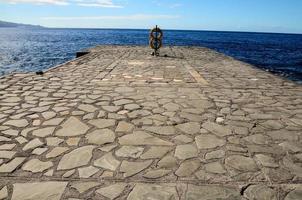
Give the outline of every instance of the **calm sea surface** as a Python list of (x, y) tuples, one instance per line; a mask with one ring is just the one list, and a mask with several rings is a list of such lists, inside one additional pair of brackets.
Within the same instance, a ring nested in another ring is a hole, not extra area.
[[(74, 58), (77, 51), (99, 44), (136, 45), (148, 45), (148, 30), (91, 29), (34, 29), (8, 28), (0, 28), (0, 76), (15, 71), (20, 71), (24, 72), (33, 71), (44, 70)], [(302, 35), (284, 34), (250, 33), (226, 32), (198, 31), (165, 31), (164, 45), (204, 46), (215, 50), (249, 63), (268, 71), (273, 72), (292, 80), (302, 83)]]

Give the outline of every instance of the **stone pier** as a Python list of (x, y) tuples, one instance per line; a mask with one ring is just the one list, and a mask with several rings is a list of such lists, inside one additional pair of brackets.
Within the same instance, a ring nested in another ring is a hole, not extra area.
[(89, 50), (90, 53), (47, 71), (41, 76), (33, 73), (8, 75), (0, 78), (0, 199), (25, 200), (83, 200), (116, 199), (139, 200), (212, 200), (216, 199), (237, 200), (302, 200), (302, 86), (268, 73), (249, 65), (206, 48), (188, 47), (167, 47), (161, 50), (161, 57), (151, 57), (149, 48), (141, 46), (98, 46)]

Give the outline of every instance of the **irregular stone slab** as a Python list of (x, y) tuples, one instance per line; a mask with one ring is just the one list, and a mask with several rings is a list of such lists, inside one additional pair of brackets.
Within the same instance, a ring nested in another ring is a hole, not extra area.
[(5, 158), (5, 159), (9, 159), (13, 158), (16, 153), (16, 151), (0, 151), (0, 159)]
[(70, 170), (63, 174), (64, 179), (65, 178), (68, 178), (72, 176), (76, 171), (77, 170), (73, 169), (71, 170)]
[(117, 198), (117, 197), (121, 195), (121, 194), (125, 189), (127, 186), (127, 184), (125, 183), (117, 183), (113, 185), (112, 185), (96, 190), (96, 194), (97, 193), (112, 200)]
[(78, 182), (76, 183), (71, 184), (71, 186), (69, 187), (76, 189), (79, 193), (83, 193), (91, 189), (92, 188), (96, 187), (102, 184), (95, 182)]
[(40, 155), (47, 151), (49, 149), (47, 148), (38, 148), (34, 149), (31, 153), (34, 155)]
[(165, 108), (165, 109), (172, 112), (177, 111), (180, 109), (180, 106), (177, 104), (171, 102), (169, 103), (168, 103), (162, 106)]
[(302, 169), (301, 165), (297, 164), (299, 163), (294, 163), (294, 162), (291, 157), (287, 156), (285, 156), (284, 158), (283, 156), (283, 161), (282, 161), (284, 166), (292, 173), (298, 176), (298, 177), (302, 177)]
[(278, 199), (276, 191), (264, 185), (250, 185), (244, 192), (244, 196), (248, 199), (266, 200), (276, 200)]
[(92, 157), (92, 152), (95, 147), (96, 146), (85, 146), (78, 148), (63, 156), (58, 165), (57, 170), (65, 170), (72, 169), (78, 167), (83, 166), (88, 164)]
[(105, 152), (109, 152), (114, 149), (114, 148), (118, 146), (117, 144), (110, 144), (99, 148), (100, 150)]
[(251, 135), (244, 138), (242, 139), (245, 140), (247, 142), (257, 144), (269, 144), (270, 140), (270, 138), (268, 136), (260, 134), (254, 134), (256, 135)]
[(126, 93), (133, 92), (136, 90), (134, 88), (128, 87), (118, 87), (114, 89), (116, 90), (115, 91), (119, 93)]
[(176, 148), (175, 153), (175, 157), (177, 157), (179, 159), (185, 160), (189, 158), (193, 158), (198, 156), (198, 151), (195, 144), (186, 144), (184, 145), (178, 145)]
[(206, 171), (211, 173), (222, 174), (226, 173), (226, 171), (220, 162), (211, 162), (213, 163), (208, 163), (204, 165)]
[(260, 162), (262, 166), (267, 167), (277, 168), (279, 166), (272, 157), (262, 154), (259, 154), (255, 155), (255, 158)]
[(98, 110), (97, 108), (92, 105), (86, 104), (81, 104), (78, 106), (78, 110), (79, 109), (86, 112), (94, 112)]
[(22, 100), (21, 99), (20, 97), (10, 97), (2, 99), (2, 101), (10, 103), (16, 103)]
[(39, 137), (45, 137), (53, 134), (54, 131), (56, 127), (45, 127), (47, 128), (43, 128), (35, 130), (32, 132), (32, 135)]
[(180, 124), (176, 126), (176, 128), (187, 134), (192, 135), (194, 135), (200, 132), (200, 124), (196, 122), (187, 122), (189, 123)]
[(179, 135), (177, 136), (176, 136), (172, 139), (174, 140), (176, 144), (184, 144), (193, 142), (194, 140), (186, 135)]
[(173, 168), (177, 166), (177, 161), (175, 157), (168, 155), (164, 157), (157, 163), (157, 167), (162, 168)]
[(141, 147), (129, 146), (123, 146), (115, 152), (116, 156), (120, 157), (131, 158), (136, 158), (140, 157), (144, 150), (145, 149)]
[(87, 167), (81, 168), (78, 169), (80, 179), (81, 178), (88, 178), (92, 176), (98, 172), (99, 170), (98, 168), (91, 166)]
[(58, 136), (76, 136), (85, 134), (88, 131), (89, 127), (85, 124), (75, 117), (70, 117), (68, 120), (61, 125), (63, 127), (57, 131), (56, 134)]
[(7, 163), (2, 164), (0, 167), (0, 173), (10, 173), (14, 171), (17, 167), (23, 163), (26, 158), (24, 157), (15, 157), (15, 158)]
[(42, 146), (44, 143), (39, 140), (41, 139), (36, 138), (32, 140), (25, 145), (22, 150), (25, 151), (29, 150)]
[(141, 183), (135, 185), (135, 186), (128, 196), (127, 200), (133, 200), (146, 199), (166, 200), (174, 200), (179, 199), (176, 189), (176, 187), (171, 186), (167, 185), (149, 184), (139, 184)]
[(56, 113), (52, 111), (47, 111), (49, 112), (43, 112), (42, 115), (45, 120), (48, 120), (55, 117), (56, 115)]
[(228, 135), (232, 135), (232, 131), (229, 127), (220, 125), (212, 122), (210, 122), (209, 121), (204, 123), (203, 122), (202, 127), (205, 129), (209, 131), (218, 136), (223, 137)]
[(238, 155), (232, 155), (234, 156), (230, 156), (225, 159), (225, 164), (231, 167), (241, 171), (251, 171), (251, 172), (259, 170), (258, 169), (258, 167), (252, 158), (242, 156)]
[(48, 137), (47, 139), (46, 137), (46, 142), (48, 146), (57, 146), (61, 144), (63, 141), (64, 143), (64, 140), (57, 137)]
[(25, 171), (29, 171), (34, 173), (41, 172), (42, 172), (48, 169), (53, 166), (53, 163), (49, 161), (47, 162), (40, 161), (39, 159), (33, 159), (25, 163), (22, 167), (23, 170)]
[(200, 166), (200, 161), (197, 159), (193, 159), (195, 160), (187, 160), (181, 163), (181, 164), (177, 170), (176, 170), (175, 174), (180, 177), (182, 177), (191, 176)]
[(148, 161), (140, 162), (135, 162), (123, 161), (120, 168), (120, 172), (124, 172), (124, 178), (129, 177), (139, 173), (148, 167), (152, 164), (152, 160), (146, 160)]
[(171, 170), (159, 169), (157, 170), (153, 170), (149, 171), (143, 175), (143, 177), (151, 179), (155, 179), (160, 178), (164, 176), (165, 176), (171, 172)]
[(300, 200), (302, 196), (302, 186), (300, 185), (301, 186), (297, 186), (295, 189), (288, 193), (284, 200)]
[(116, 111), (120, 110), (121, 107), (119, 106), (102, 106), (102, 107), (105, 111), (112, 112), (118, 112)]
[(4, 125), (8, 125), (20, 128), (24, 128), (25, 127), (29, 124), (27, 120), (25, 119), (19, 119), (17, 120), (10, 120), (4, 123)]
[(23, 200), (27, 199), (34, 200), (60, 200), (63, 193), (68, 183), (66, 182), (37, 182), (33, 183), (19, 183), (13, 184), (13, 188), (12, 200)]
[(142, 131), (137, 131), (132, 134), (126, 135), (119, 138), (119, 143), (122, 145), (146, 145), (163, 146), (172, 146), (173, 144), (173, 143), (166, 141)]
[(88, 141), (88, 143), (92, 144), (96, 144), (101, 145), (110, 143), (114, 142), (114, 141), (116, 137), (113, 131), (109, 129), (99, 129), (101, 130), (96, 130), (90, 133), (85, 136)]
[(93, 119), (95, 120), (90, 120), (88, 123), (95, 126), (96, 127), (100, 129), (111, 127), (115, 125), (116, 121), (117, 120), (111, 119)]
[(166, 153), (167, 155), (167, 152), (171, 150), (171, 147), (164, 147), (156, 146), (152, 146), (150, 149), (140, 156), (141, 159), (149, 159), (162, 158)]
[(60, 155), (69, 150), (69, 148), (65, 147), (55, 147), (55, 148), (50, 151), (50, 152), (46, 154), (46, 158), (54, 158)]
[(221, 150), (215, 150), (217, 151), (213, 151), (206, 154), (205, 157), (207, 160), (214, 159), (223, 158), (225, 155), (225, 151)]
[(176, 134), (175, 132), (175, 128), (172, 126), (152, 126), (150, 127), (146, 126), (144, 127), (143, 128), (143, 129), (159, 135), (172, 135)]
[(214, 135), (206, 134), (208, 135), (200, 135), (195, 137), (195, 141), (197, 145), (198, 149), (209, 149), (224, 146), (226, 143), (225, 139), (221, 139)]
[(130, 133), (133, 131), (134, 127), (134, 126), (133, 124), (122, 121), (120, 122), (119, 123), (115, 131), (117, 132)]
[(7, 198), (8, 197), (8, 193), (7, 186), (4, 186), (0, 191), (0, 199), (2, 200)]
[(232, 188), (225, 187), (219, 186), (197, 186), (189, 184), (188, 186), (188, 190), (187, 190), (185, 199), (196, 200), (202, 200), (200, 199), (207, 200), (218, 200), (216, 199), (223, 200), (241, 200), (242, 198), (240, 194), (239, 189), (238, 191)]
[(113, 104), (119, 106), (132, 103), (133, 101), (134, 100), (124, 99), (119, 99), (121, 100), (114, 101)]
[(95, 160), (94, 163), (95, 166), (99, 167), (113, 171), (115, 171), (120, 164), (120, 161), (115, 158), (112, 154), (112, 152), (109, 152), (99, 159)]
[(55, 118), (44, 122), (43, 123), (44, 126), (57, 126), (65, 119), (63, 118)]
[(280, 146), (285, 150), (291, 152), (298, 153), (302, 151), (302, 145), (295, 142), (291, 142), (287, 141), (286, 142), (280, 143), (279, 146)]
[(17, 145), (15, 144), (4, 144), (0, 146), (0, 150), (11, 150)]

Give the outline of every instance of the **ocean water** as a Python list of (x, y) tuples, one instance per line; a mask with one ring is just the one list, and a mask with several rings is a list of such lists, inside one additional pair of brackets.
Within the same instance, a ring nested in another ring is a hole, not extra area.
[[(17, 71), (26, 72), (44, 70), (74, 58), (77, 51), (100, 44), (133, 45), (148, 45), (148, 30), (132, 30), (110, 29), (32, 29), (10, 28), (0, 28), (0, 76), (6, 74)], [(302, 83), (302, 35), (294, 34), (249, 33), (235, 32), (194, 31), (184, 31), (168, 30), (164, 32), (164, 45), (204, 46), (254, 65), (267, 71), (270, 71), (286, 78)]]

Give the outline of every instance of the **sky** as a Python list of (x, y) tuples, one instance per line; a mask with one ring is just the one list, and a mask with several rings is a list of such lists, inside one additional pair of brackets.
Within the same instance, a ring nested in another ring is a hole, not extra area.
[(0, 20), (22, 23), (40, 25), (48, 27), (71, 28), (152, 28), (156, 24), (165, 29), (204, 30), (231, 31), (269, 32), (290, 33), (302, 33), (302, 0), (0, 0)]

